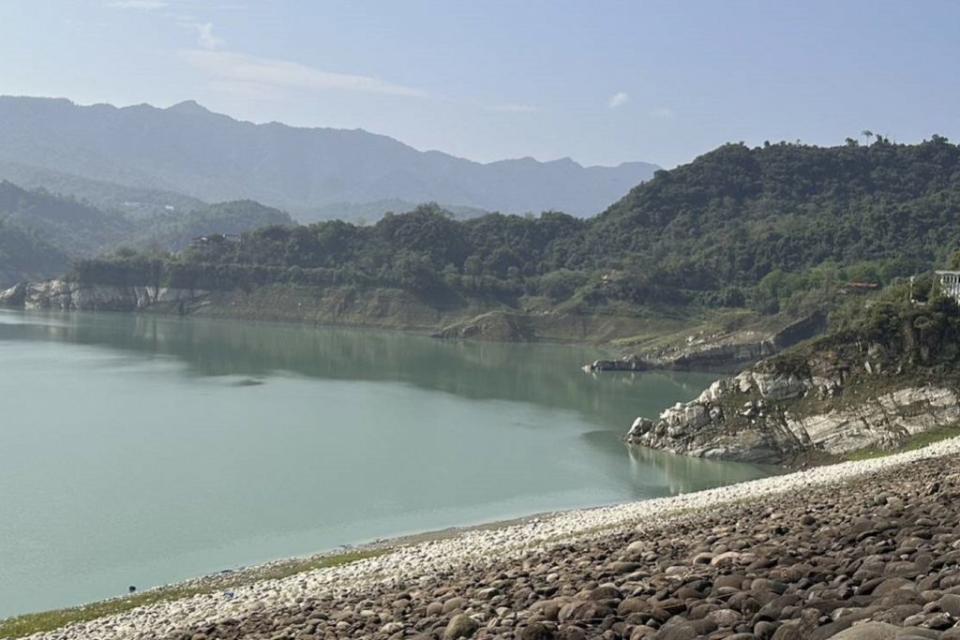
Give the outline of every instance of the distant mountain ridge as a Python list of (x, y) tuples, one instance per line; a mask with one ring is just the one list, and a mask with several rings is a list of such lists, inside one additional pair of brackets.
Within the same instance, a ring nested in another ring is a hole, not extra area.
[[(67, 198), (72, 198), (101, 210), (120, 212), (133, 218), (149, 218), (155, 216), (166, 216), (174, 212), (189, 212), (207, 207), (210, 203), (175, 192), (128, 186), (86, 178), (75, 175), (14, 162), (0, 161), (0, 181), (7, 181), (25, 189), (41, 190)], [(319, 221), (336, 219), (362, 224), (375, 222), (388, 212), (404, 212), (413, 210), (422, 203), (411, 202), (398, 199), (390, 199), (360, 203), (336, 202), (302, 212), (298, 217), (299, 222), (306, 224)], [(482, 216), (489, 212), (479, 208), (438, 203), (441, 208), (462, 219)]]
[(129, 187), (179, 193), (205, 201), (251, 199), (288, 210), (299, 216), (335, 203), (368, 203), (382, 200), (435, 201), (458, 206), (515, 213), (557, 210), (583, 216), (601, 211), (641, 181), (649, 180), (658, 166), (641, 162), (624, 163), (616, 167), (585, 167), (568, 158), (547, 162), (526, 158), (482, 164), (437, 151), (419, 151), (392, 138), (359, 130), (293, 127), (278, 123), (254, 124), (211, 112), (192, 100), (163, 109), (144, 104), (121, 108), (108, 105), (79, 106), (65, 99), (0, 97), (0, 161)]

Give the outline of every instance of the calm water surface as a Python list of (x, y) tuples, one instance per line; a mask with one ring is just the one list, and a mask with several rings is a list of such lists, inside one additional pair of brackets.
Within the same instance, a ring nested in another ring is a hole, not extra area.
[(447, 342), (395, 333), (113, 314), (48, 315), (0, 312), (0, 616), (75, 604), (120, 594), (131, 584), (144, 588), (237, 566), (330, 549), (383, 537), (512, 517), (525, 514), (668, 495), (762, 476), (766, 470), (744, 465), (709, 462), (626, 448), (619, 439), (636, 415), (655, 416), (665, 405), (695, 397), (714, 376), (673, 373), (585, 375), (578, 366), (601, 355), (589, 348)]

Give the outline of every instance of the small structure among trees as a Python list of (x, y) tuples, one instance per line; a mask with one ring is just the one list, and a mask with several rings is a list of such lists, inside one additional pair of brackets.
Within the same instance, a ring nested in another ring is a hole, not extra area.
[(939, 290), (942, 294), (952, 298), (960, 304), (960, 271), (952, 270), (937, 270), (935, 275)]

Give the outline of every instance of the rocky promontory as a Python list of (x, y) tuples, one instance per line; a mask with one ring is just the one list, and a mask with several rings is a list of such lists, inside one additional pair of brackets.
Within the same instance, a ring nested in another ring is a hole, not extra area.
[(957, 375), (960, 352), (960, 311), (952, 300), (944, 300), (928, 306), (884, 302), (864, 311), (833, 333), (767, 359), (733, 377), (719, 379), (693, 401), (665, 409), (656, 420), (638, 417), (626, 436), (627, 442), (686, 455), (773, 464), (795, 464), (839, 459), (864, 449), (893, 450), (921, 434), (960, 428), (960, 379)]
[[(867, 448), (894, 449), (913, 436), (936, 429), (953, 426), (960, 421), (960, 407), (955, 389), (941, 386), (908, 386), (848, 404), (829, 402), (834, 395), (843, 393), (843, 383), (839, 378), (805, 377), (748, 370), (734, 377), (718, 380), (693, 401), (666, 409), (656, 421), (638, 417), (627, 434), (627, 442), (685, 455), (772, 464), (791, 464), (827, 456), (837, 458)], [(811, 402), (803, 403), (812, 394)]]

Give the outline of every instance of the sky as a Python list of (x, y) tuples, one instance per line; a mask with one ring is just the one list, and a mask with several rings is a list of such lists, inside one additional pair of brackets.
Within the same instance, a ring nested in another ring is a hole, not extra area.
[(935, 133), (960, 139), (960, 2), (949, 0), (762, 0), (581, 0), (0, 0), (0, 94), (66, 97), (81, 104), (106, 102), (121, 106), (144, 102), (165, 107), (190, 98), (215, 111), (253, 122), (281, 121), (292, 125), (363, 129), (392, 136), (421, 150), (434, 149), (481, 161), (530, 156), (545, 161), (569, 156), (582, 163), (610, 165), (638, 159), (671, 168), (726, 142), (800, 141), (836, 145), (868, 128), (898, 142), (916, 142)]

